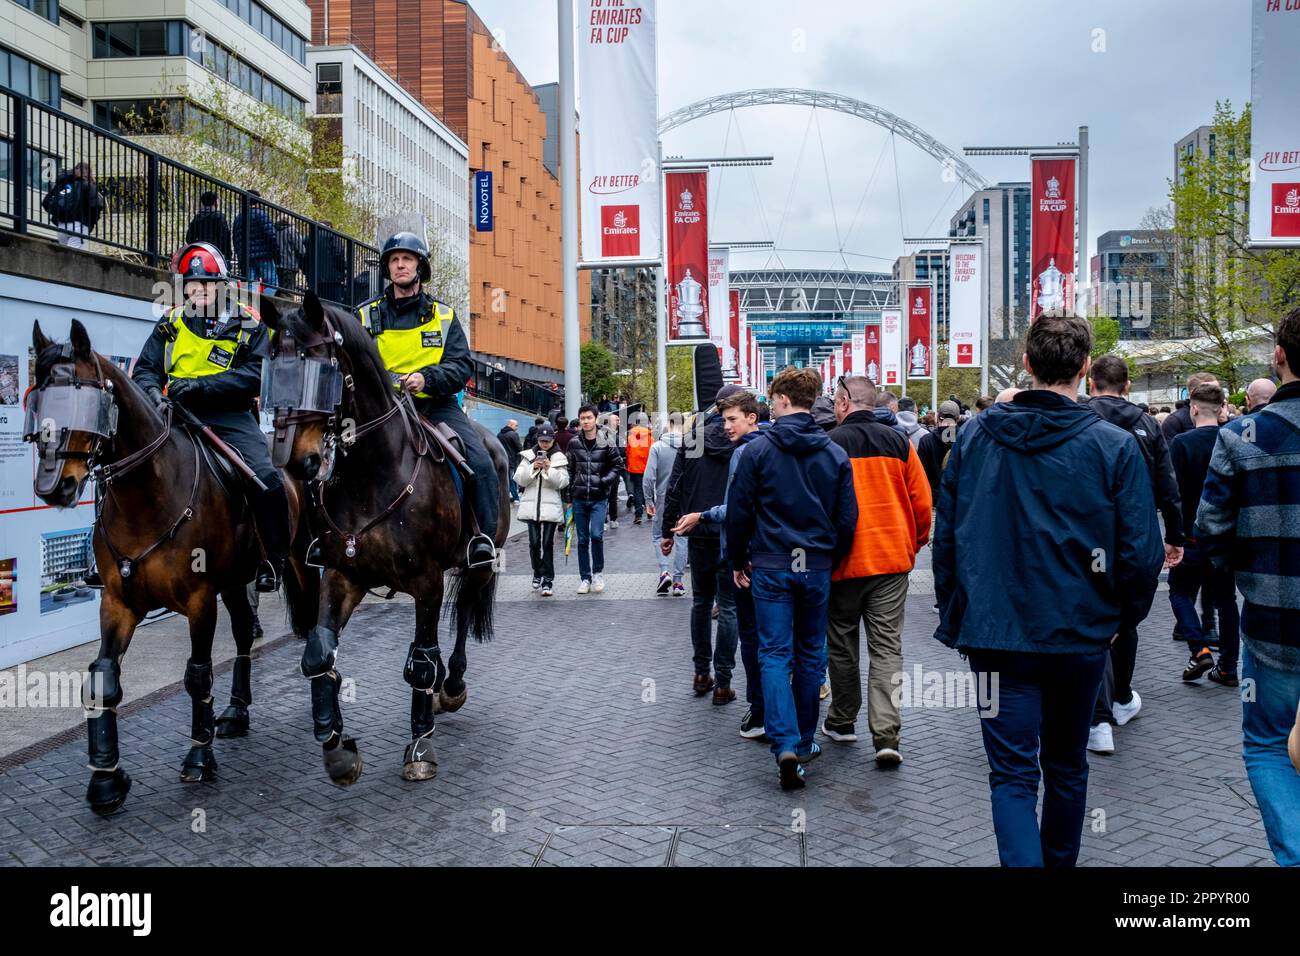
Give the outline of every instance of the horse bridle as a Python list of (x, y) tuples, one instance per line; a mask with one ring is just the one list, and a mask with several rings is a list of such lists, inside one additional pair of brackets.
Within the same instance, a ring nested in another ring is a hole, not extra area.
[[(300, 424), (326, 422), (324, 442), (329, 461), (322, 461), (322, 472), (308, 484), (317, 510), (330, 530), (344, 540), (344, 553), (349, 558), (356, 557), (359, 539), (393, 514), (414, 491), (426, 457), (430, 457), (432, 452), (412, 401), (405, 391), (400, 393), (389, 410), (367, 422), (349, 429), (343, 429), (345, 400), (354, 407), (356, 395), (355, 379), (351, 356), (343, 347), (344, 339), (326, 314), (322, 314), (322, 329), (311, 338), (293, 342), (300, 358), (305, 358), (309, 350), (323, 346), (331, 364), (341, 369), (345, 394), (333, 412), (308, 409), (293, 410), (282, 414), (277, 409), (274, 420), (278, 468), (287, 463), (287, 457), (278, 453), (279, 448), (292, 449), (294, 432)], [(380, 513), (355, 532), (348, 532), (339, 527), (330, 514), (324, 500), (324, 491), (333, 479), (335, 449), (346, 455), (350, 446), (366, 435), (384, 426), (395, 416), (401, 419), (408, 440), (416, 452), (416, 461), (412, 474), (395, 499)]]
[[(91, 469), (105, 442), (112, 439), (117, 429), (118, 412), (112, 384), (104, 376), (98, 354), (92, 352), (96, 376), (92, 379), (80, 378), (76, 373), (76, 362), (70, 342), (60, 345), (60, 360), (52, 366), (47, 381), (28, 397), (31, 406), (34, 429), (25, 429), (24, 439), (42, 447), (48, 443), (43, 437), (47, 431), (45, 421), (39, 420), (40, 397), (48, 390), (56, 388), (91, 389), (100, 393), (100, 410), (106, 403), (108, 410), (104, 416), (106, 427), (100, 431), (97, 421), (95, 429), (73, 427), (81, 423), (71, 423), (60, 427), (56, 447), (51, 457), (55, 461), (84, 460)], [(88, 451), (74, 451), (65, 447), (74, 431), (89, 431), (95, 438)], [(53, 481), (56, 486), (62, 475), (62, 466)], [(42, 450), (38, 457), (46, 458)]]

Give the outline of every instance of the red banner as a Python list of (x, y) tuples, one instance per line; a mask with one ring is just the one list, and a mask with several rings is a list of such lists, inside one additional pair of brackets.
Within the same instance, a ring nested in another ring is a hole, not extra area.
[(707, 170), (668, 172), (665, 179), (668, 210), (668, 341), (705, 339), (709, 337), (709, 255), (706, 205), (707, 185)]
[(1063, 313), (1073, 311), (1075, 303), (1075, 158), (1061, 159), (1037, 159), (1032, 162), (1031, 221), (1031, 270), (1032, 280), (1030, 319), (1035, 320), (1044, 311)]
[(929, 379), (932, 374), (931, 307), (931, 288), (927, 286), (907, 286), (907, 331), (904, 359), (907, 379)]
[(852, 359), (852, 343), (850, 338), (842, 344), (842, 363), (843, 373), (847, 375), (860, 374), (853, 368)]
[(866, 326), (865, 331), (864, 367), (862, 374), (866, 375), (874, 384), (880, 384), (881, 346), (879, 331), (879, 326)]
[(740, 353), (741, 345), (740, 320), (740, 291), (732, 288), (729, 292), (730, 357), (733, 363), (732, 370), (736, 375), (740, 375), (741, 367)]

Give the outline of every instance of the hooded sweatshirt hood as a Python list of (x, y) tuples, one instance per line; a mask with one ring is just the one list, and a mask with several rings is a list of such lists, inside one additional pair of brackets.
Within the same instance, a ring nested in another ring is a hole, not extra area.
[(782, 450), (793, 455), (802, 457), (825, 448), (831, 444), (826, 432), (815, 422), (812, 415), (806, 412), (797, 412), (777, 418), (764, 434)]
[(1088, 407), (1047, 390), (1035, 389), (1021, 392), (1010, 402), (995, 404), (976, 417), (977, 427), (982, 428), (995, 440), (1008, 449), (1032, 453), (1053, 448), (1077, 435), (1086, 429), (1103, 422), (1097, 413)]
[(1135, 426), (1147, 415), (1139, 406), (1120, 396), (1099, 395), (1090, 399), (1087, 405), (1097, 414), (1104, 419), (1128, 431), (1132, 431)]
[(899, 424), (897, 416), (886, 406), (878, 406), (873, 411), (876, 420), (891, 427), (897, 428)]

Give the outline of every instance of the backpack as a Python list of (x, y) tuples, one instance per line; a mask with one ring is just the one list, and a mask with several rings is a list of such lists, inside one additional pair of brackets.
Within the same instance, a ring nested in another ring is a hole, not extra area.
[(80, 199), (75, 180), (69, 180), (61, 186), (56, 184), (46, 195), (42, 201), (42, 206), (50, 216), (51, 221), (55, 223), (66, 223), (78, 221)]

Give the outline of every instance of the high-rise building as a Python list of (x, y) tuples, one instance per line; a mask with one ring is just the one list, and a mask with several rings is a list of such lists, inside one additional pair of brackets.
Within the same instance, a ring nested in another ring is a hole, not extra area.
[(1183, 163), (1198, 153), (1214, 159), (1216, 151), (1216, 136), (1211, 126), (1200, 126), (1177, 141), (1174, 148), (1174, 182), (1181, 182), (1183, 177)]
[(469, 170), (492, 172), (494, 219), (492, 232), (470, 229), (470, 338), (473, 349), (508, 371), (525, 377), (557, 380), (563, 364), (563, 338), (559, 179), (544, 163), (547, 120), (537, 94), (485, 24), (464, 0), (311, 0), (313, 42), (322, 45), (345, 43), (358, 46), (381, 68), (418, 99), (469, 145)]
[(1092, 269), (1092, 314), (1115, 319), (1120, 323), (1120, 339), (1178, 338), (1192, 334), (1192, 329), (1171, 326), (1170, 292), (1172, 236), (1163, 230), (1111, 230), (1098, 237)]
[(1015, 338), (1023, 333), (1028, 327), (1032, 278), (1030, 272), (1030, 184), (1004, 182), (974, 193), (950, 220), (949, 236), (986, 236), (990, 292), (990, 338), (995, 341)]
[[(381, 225), (384, 219), (416, 213), (423, 218), (430, 240), (437, 242), (468, 282), (469, 256), (468, 149), (465, 143), (411, 94), (391, 78), (354, 45), (309, 47), (307, 57), (316, 81), (313, 115), (319, 120), (318, 139), (341, 144), (346, 181), (360, 183)], [(358, 237), (381, 245), (382, 235)], [(463, 312), (468, 304), (453, 302)], [(459, 291), (447, 298), (459, 299)]]

